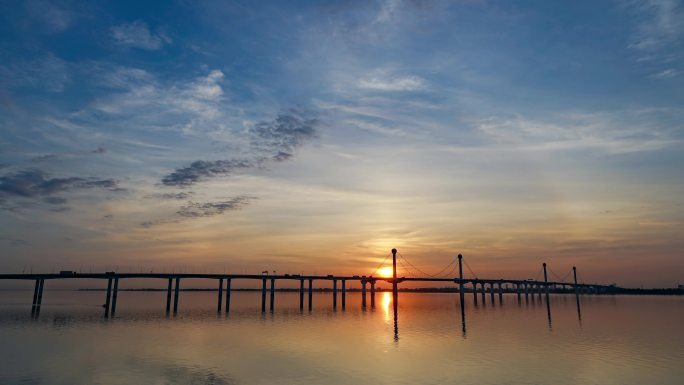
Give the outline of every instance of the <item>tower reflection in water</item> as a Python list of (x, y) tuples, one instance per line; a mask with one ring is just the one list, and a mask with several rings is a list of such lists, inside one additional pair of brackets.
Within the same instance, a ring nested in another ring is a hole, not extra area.
[[(383, 292), (381, 303), (382, 308), (385, 322), (390, 322), (390, 312), (393, 318), (394, 340), (396, 343), (399, 339), (398, 326), (398, 293)], [(392, 309), (390, 310), (390, 305)]]
[[(399, 338), (398, 319), (398, 292), (383, 292), (381, 303), (384, 316), (384, 321), (389, 323), (390, 319), (390, 304), (392, 308), (391, 312), (393, 317), (394, 341), (398, 342)], [(461, 296), (459, 300), (461, 320), (461, 330), (463, 339), (467, 337), (466, 316), (466, 306), (464, 296)], [(551, 296), (547, 293), (545, 297), (545, 304), (548, 327), (551, 332), (552, 328)], [(580, 297), (578, 294), (575, 295), (577, 316), (580, 326), (582, 325), (582, 321)], [(477, 301), (473, 304), (477, 307)], [(501, 301), (501, 305), (503, 305), (504, 301)], [(517, 305), (520, 305), (519, 300)]]

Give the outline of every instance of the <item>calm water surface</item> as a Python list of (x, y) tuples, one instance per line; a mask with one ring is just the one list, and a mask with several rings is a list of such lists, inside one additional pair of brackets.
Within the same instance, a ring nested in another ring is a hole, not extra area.
[(103, 292), (46, 291), (39, 320), (30, 318), (31, 291), (0, 291), (0, 385), (25, 384), (457, 384), (683, 384), (684, 372), (684, 297), (584, 296), (581, 300), (581, 316), (574, 296), (551, 296), (550, 310), (543, 300), (518, 301), (515, 295), (505, 295), (502, 303), (489, 301), (475, 305), (467, 295), (463, 318), (458, 294), (400, 294), (395, 320), (391, 293), (377, 293), (375, 308), (362, 310), (360, 294), (349, 293), (345, 311), (332, 309), (332, 294), (315, 293), (313, 311), (300, 311), (298, 293), (276, 293), (276, 311), (262, 314), (260, 292), (233, 292), (230, 316), (215, 314), (216, 294), (207, 292), (181, 292), (178, 316), (165, 317), (165, 292), (120, 292), (116, 317), (107, 320), (102, 317)]

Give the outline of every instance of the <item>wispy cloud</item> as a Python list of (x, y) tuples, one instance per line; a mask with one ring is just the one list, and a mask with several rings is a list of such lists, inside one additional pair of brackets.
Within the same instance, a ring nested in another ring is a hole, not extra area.
[(61, 92), (72, 80), (71, 70), (67, 62), (51, 53), (48, 53), (37, 58), (29, 60), (18, 60), (12, 63), (4, 64), (0, 64), (0, 81), (6, 85), (14, 87), (27, 87), (54, 92)]
[(379, 73), (359, 80), (357, 86), (362, 89), (370, 90), (391, 92), (392, 91), (414, 91), (426, 89), (426, 84), (424, 80), (417, 76), (397, 76)]
[(53, 205), (61, 205), (67, 203), (66, 199), (57, 195), (68, 191), (83, 189), (105, 189), (111, 191), (116, 191), (120, 190), (117, 181), (110, 179), (101, 179), (93, 177), (79, 177), (53, 178), (43, 171), (36, 169), (30, 169), (0, 176), (0, 199), (5, 200), (17, 198), (30, 199), (40, 199), (46, 203)]
[(653, 78), (664, 79), (669, 79), (677, 76), (681, 74), (681, 72), (672, 68), (669, 68), (657, 73), (651, 76), (655, 77)]
[(122, 46), (142, 49), (147, 50), (159, 50), (166, 44), (171, 43), (171, 39), (164, 34), (151, 32), (146, 23), (140, 20), (137, 20), (131, 23), (115, 26), (111, 28), (111, 33), (115, 43)]
[(291, 109), (279, 114), (275, 120), (256, 123), (249, 128), (248, 133), (250, 140), (250, 147), (248, 151), (250, 158), (244, 159), (231, 159), (210, 161), (198, 160), (185, 167), (179, 168), (173, 172), (163, 177), (161, 181), (163, 185), (182, 187), (189, 186), (212, 177), (222, 177), (231, 175), (236, 171), (257, 167), (269, 161), (281, 162), (290, 159), (294, 154), (297, 148), (309, 140), (316, 137), (316, 128), (320, 122), (316, 119), (308, 116), (302, 111), (295, 109)]
[(248, 160), (228, 160), (206, 161), (199, 160), (194, 162), (188, 166), (177, 169), (173, 172), (163, 177), (161, 181), (165, 186), (189, 186), (211, 177), (231, 175), (235, 171), (241, 169), (251, 168), (256, 165)]
[(618, 113), (560, 113), (549, 120), (531, 119), (521, 115), (507, 116), (494, 116), (476, 121), (475, 128), (497, 145), (521, 148), (545, 150), (597, 149), (610, 153), (624, 153), (655, 150), (674, 144), (678, 140), (674, 135), (678, 128), (667, 125), (668, 117), (681, 115), (682, 111), (641, 110)]
[(238, 210), (247, 205), (256, 198), (249, 196), (238, 196), (225, 201), (199, 203), (191, 202), (187, 205), (181, 207), (177, 214), (182, 217), (189, 218), (198, 218), (219, 215), (229, 211), (233, 211)]
[(52, 1), (34, 0), (25, 2), (25, 5), (28, 12), (34, 19), (38, 20), (50, 30), (54, 32), (61, 32), (69, 28), (73, 23), (75, 17), (73, 13), (65, 9), (61, 8)]
[(682, 72), (672, 66), (681, 66), (684, 35), (684, 8), (679, 0), (638, 0), (626, 3), (633, 12), (638, 21), (637, 27), (630, 40), (629, 47), (639, 53), (637, 61), (644, 64), (648, 63), (670, 67), (663, 70), (658, 70), (652, 76), (653, 78), (666, 79), (677, 76)]

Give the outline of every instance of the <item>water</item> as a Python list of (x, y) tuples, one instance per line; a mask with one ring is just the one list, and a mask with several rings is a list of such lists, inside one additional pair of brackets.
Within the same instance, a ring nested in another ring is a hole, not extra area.
[(506, 294), (502, 305), (498, 299), (474, 306), (471, 296), (466, 296), (464, 320), (457, 294), (400, 294), (396, 322), (391, 293), (377, 293), (375, 309), (362, 310), (360, 293), (348, 293), (346, 311), (332, 309), (332, 294), (315, 293), (313, 311), (300, 311), (298, 293), (276, 293), (276, 311), (262, 314), (260, 292), (233, 292), (230, 316), (216, 315), (216, 293), (202, 292), (181, 292), (179, 315), (165, 318), (165, 292), (120, 292), (116, 318), (107, 320), (102, 317), (103, 292), (46, 291), (40, 316), (36, 321), (30, 318), (31, 291), (0, 291), (0, 385), (27, 384), (475, 384), (681, 384), (684, 377), (684, 297), (582, 296), (580, 317), (574, 295), (551, 295), (550, 314), (543, 300), (518, 302), (515, 295)]

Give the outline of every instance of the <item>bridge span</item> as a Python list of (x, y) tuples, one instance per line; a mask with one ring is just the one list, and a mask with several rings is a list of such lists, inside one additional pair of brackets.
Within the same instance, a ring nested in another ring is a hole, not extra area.
[(515, 293), (520, 301), (522, 295), (527, 299), (530, 295), (556, 293), (573, 293), (577, 295), (584, 293), (610, 293), (617, 287), (610, 285), (577, 283), (577, 268), (573, 267), (573, 282), (549, 281), (547, 276), (546, 263), (543, 263), (544, 280), (496, 279), (467, 278), (463, 277), (462, 255), (458, 255), (458, 277), (398, 277), (396, 269), (396, 249), (392, 249), (393, 263), (393, 277), (382, 277), (370, 275), (332, 275), (266, 274), (213, 274), (183, 273), (120, 273), (116, 272), (94, 273), (79, 273), (71, 271), (63, 271), (57, 274), (0, 274), (0, 280), (35, 280), (32, 305), (32, 315), (37, 317), (40, 313), (45, 282), (52, 280), (95, 279), (108, 280), (104, 308), (104, 317), (115, 316), (120, 279), (162, 279), (168, 282), (166, 293), (166, 314), (178, 312), (181, 280), (196, 279), (208, 279), (217, 280), (217, 312), (229, 312), (230, 306), (232, 284), (234, 280), (254, 280), (262, 282), (261, 293), (261, 308), (265, 313), (267, 292), (270, 292), (269, 310), (274, 310), (276, 285), (277, 281), (299, 281), (299, 300), (300, 309), (304, 308), (304, 296), (308, 294), (308, 310), (312, 309), (314, 281), (330, 281), (332, 285), (332, 307), (337, 308), (338, 291), (340, 292), (342, 310), (346, 307), (347, 282), (359, 282), (361, 286), (362, 306), (367, 307), (367, 287), (370, 286), (370, 300), (372, 308), (375, 303), (376, 282), (385, 282), (391, 284), (394, 296), (398, 295), (398, 285), (404, 282), (435, 282), (454, 283), (463, 303), (465, 293), (471, 293), (476, 304), (479, 294), (484, 303), (488, 292), (493, 303), (496, 294), (501, 302), (504, 293)]

